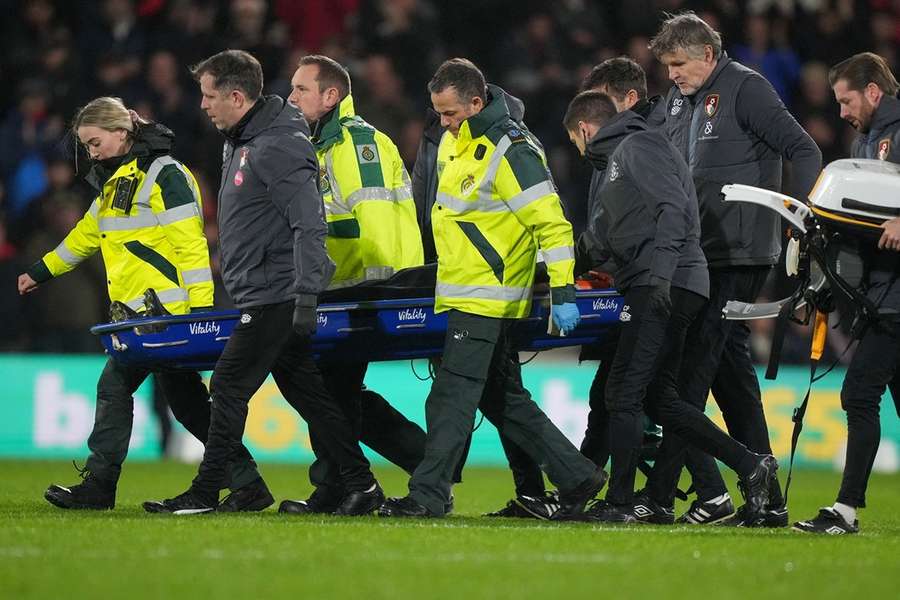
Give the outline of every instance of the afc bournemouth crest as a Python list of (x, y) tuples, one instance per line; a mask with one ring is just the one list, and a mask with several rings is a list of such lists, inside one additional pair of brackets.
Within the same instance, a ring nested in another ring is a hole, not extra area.
[(716, 114), (719, 107), (720, 99), (719, 94), (708, 94), (704, 102), (704, 110), (708, 117), (711, 118)]
[(891, 145), (891, 138), (887, 138), (882, 140), (878, 142), (877, 157), (880, 160), (885, 161), (890, 153)]
[(473, 189), (475, 184), (475, 180), (474, 175), (469, 174), (461, 183), (460, 190), (462, 195), (468, 195)]

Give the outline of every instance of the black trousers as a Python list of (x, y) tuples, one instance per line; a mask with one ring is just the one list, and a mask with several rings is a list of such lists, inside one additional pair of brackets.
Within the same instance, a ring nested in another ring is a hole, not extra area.
[(442, 360), (426, 403), (427, 432), (425, 457), (411, 477), (409, 485), (411, 497), (437, 515), (443, 514), (449, 498), (451, 482), (473, 427), (476, 409), (480, 408), (485, 417), (543, 468), (552, 482), (563, 492), (570, 491), (594, 476), (597, 467), (582, 455), (537, 406), (522, 385), (518, 357), (510, 344), (509, 329), (514, 321), (479, 316), (454, 310), (450, 312)]
[[(342, 364), (320, 362), (319, 366), (326, 385), (331, 395), (345, 413), (357, 439), (404, 470), (411, 474), (424, 457), (425, 441), (426, 436), (421, 427), (409, 420), (393, 407), (379, 394), (365, 388), (364, 381), (368, 363)], [(309, 470), (311, 483), (328, 495), (340, 499), (345, 493), (337, 462), (329, 455), (326, 445), (320, 440), (323, 433), (310, 426), (309, 431), (312, 448), (316, 458)]]
[(330, 396), (313, 357), (310, 339), (298, 336), (292, 329), (293, 301), (281, 303), (242, 309), (240, 322), (234, 329), (215, 367), (211, 381), (212, 412), (209, 433), (203, 460), (192, 486), (193, 490), (205, 498), (216, 496), (223, 486), (225, 466), (231, 461), (241, 444), (250, 399), (271, 372), (280, 391), (291, 405), (307, 422), (313, 430), (322, 432), (319, 440), (338, 464), (346, 491), (368, 489), (375, 481), (346, 414)]
[[(122, 465), (126, 458), (132, 431), (134, 407), (133, 394), (151, 373), (146, 369), (121, 364), (110, 358), (107, 362), (98, 382), (94, 427), (88, 439), (90, 454), (86, 462), (86, 468), (100, 479), (115, 484), (119, 479)], [(168, 404), (177, 420), (199, 441), (206, 443), (210, 422), (210, 409), (209, 394), (199, 374), (195, 372), (155, 372), (154, 381), (160, 394)], [(259, 478), (256, 464), (247, 449), (241, 443), (235, 450), (225, 486), (236, 490)]]
[[(710, 300), (687, 333), (680, 386), (682, 397), (686, 403), (703, 410), (711, 390), (721, 410), (730, 435), (755, 453), (770, 454), (771, 449), (759, 385), (749, 348), (750, 329), (745, 322), (722, 320), (721, 310), (728, 300), (755, 301), (770, 271), (769, 267), (710, 268)], [(705, 501), (728, 491), (714, 459), (700, 449), (693, 447), (673, 432), (666, 431), (646, 489), (651, 497), (661, 504), (671, 507), (682, 468), (686, 462), (699, 498)], [(770, 492), (770, 504), (775, 505), (783, 504), (780, 488), (775, 481)]]
[[(847, 372), (841, 391), (841, 404), (847, 414), (848, 436), (845, 467), (837, 502), (858, 508), (866, 506), (865, 495), (868, 481), (881, 438), (880, 423), (880, 402), (887, 386), (895, 376), (900, 358), (900, 323), (880, 323), (868, 327), (857, 348)], [(896, 411), (900, 417), (900, 398), (892, 393)]]
[(649, 309), (647, 286), (639, 286), (624, 292), (623, 320), (619, 342), (606, 387), (606, 401), (610, 416), (609, 427), (611, 463), (610, 485), (606, 499), (612, 503), (629, 504), (633, 501), (635, 473), (643, 439), (644, 410), (655, 421), (670, 431), (719, 459), (743, 476), (749, 474), (755, 466), (754, 455), (720, 429), (697, 407), (682, 401), (679, 392), (679, 378), (681, 374), (685, 340), (688, 329), (706, 304), (706, 298), (679, 288), (671, 288), (671, 312), (659, 312)]

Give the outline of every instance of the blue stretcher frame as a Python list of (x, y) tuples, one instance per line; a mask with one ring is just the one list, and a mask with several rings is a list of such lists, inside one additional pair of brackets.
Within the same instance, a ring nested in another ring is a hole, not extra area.
[[(318, 309), (318, 328), (313, 340), (314, 352), (319, 360), (325, 362), (369, 362), (425, 358), (442, 354), (448, 313), (434, 314), (434, 298), (405, 299), (321, 304)], [(107, 354), (121, 363), (156, 370), (212, 370), (241, 314), (238, 310), (155, 317), (145, 317), (93, 326), (91, 332), (100, 337)], [(579, 326), (567, 338), (547, 334), (550, 300), (549, 295), (535, 295), (530, 315), (517, 321), (513, 330), (514, 345), (521, 351), (538, 351), (553, 348), (591, 344), (601, 341), (609, 330), (619, 322), (623, 299), (614, 289), (576, 291), (576, 302), (582, 317)]]

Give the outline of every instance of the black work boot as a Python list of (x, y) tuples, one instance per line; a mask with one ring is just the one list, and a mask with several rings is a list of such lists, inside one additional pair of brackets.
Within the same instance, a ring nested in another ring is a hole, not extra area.
[(284, 514), (333, 514), (337, 509), (341, 502), (342, 497), (331, 492), (326, 488), (318, 486), (307, 500), (285, 500), (280, 503), (278, 512)]
[(418, 502), (409, 496), (398, 498), (387, 498), (379, 509), (377, 514), (381, 517), (401, 517), (424, 518), (439, 518), (444, 516), (431, 513), (428, 508)]
[(738, 485), (745, 499), (746, 518), (752, 520), (757, 516), (765, 513), (769, 498), (771, 481), (775, 477), (778, 466), (776, 459), (771, 455), (757, 455), (757, 464), (749, 475), (740, 478)]
[(220, 512), (252, 512), (261, 511), (270, 506), (274, 503), (274, 499), (262, 478), (261, 477), (245, 486), (233, 491), (221, 501), (217, 509)]
[(560, 521), (565, 520), (581, 520), (585, 507), (597, 494), (604, 486), (610, 476), (603, 470), (598, 468), (592, 476), (575, 488), (566, 492), (560, 492), (559, 500), (560, 506), (550, 518), (550, 520)]
[(101, 479), (86, 469), (80, 469), (75, 465), (83, 481), (78, 484), (66, 487), (55, 484), (50, 485), (44, 493), (45, 500), (58, 507), (69, 509), (92, 509), (96, 510), (113, 509), (115, 505), (116, 483)]
[(146, 512), (179, 515), (191, 515), (209, 513), (215, 512), (217, 508), (217, 501), (206, 498), (201, 498), (199, 494), (195, 493), (192, 488), (173, 498), (167, 499), (160, 501), (148, 501), (143, 503), (143, 507)]
[(370, 514), (380, 508), (385, 501), (385, 495), (376, 481), (370, 489), (362, 491), (351, 491), (344, 497), (340, 504), (334, 512), (335, 515), (344, 516), (361, 516)]

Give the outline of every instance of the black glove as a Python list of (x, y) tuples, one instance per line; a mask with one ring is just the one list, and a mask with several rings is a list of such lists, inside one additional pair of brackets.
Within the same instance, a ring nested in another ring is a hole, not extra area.
[(209, 312), (213, 311), (214, 307), (212, 306), (203, 306), (199, 307), (191, 307), (190, 311), (192, 315), (193, 314), (200, 313)]
[(670, 281), (664, 279), (656, 276), (651, 276), (649, 283), (650, 288), (648, 296), (648, 304), (649, 308), (653, 313), (670, 315), (671, 309)]
[(311, 337), (316, 332), (317, 324), (317, 303), (314, 296), (301, 295), (296, 300), (292, 323), (294, 331), (299, 335), (305, 337)]

